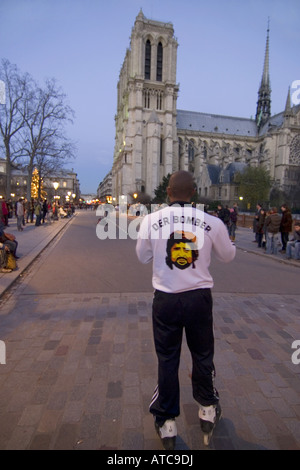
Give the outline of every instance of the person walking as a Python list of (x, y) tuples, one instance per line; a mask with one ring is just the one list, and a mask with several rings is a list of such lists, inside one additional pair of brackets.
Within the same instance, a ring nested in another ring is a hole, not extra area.
[(3, 199), (2, 202), (2, 208), (1, 206), (2, 212), (2, 218), (3, 222), (6, 227), (8, 226), (8, 219), (9, 211), (7, 203), (5, 199)]
[(278, 251), (279, 237), (279, 231), (281, 222), (281, 218), (278, 212), (276, 207), (272, 207), (269, 214), (265, 219), (266, 233), (266, 254), (272, 254), (277, 255)]
[(40, 202), (37, 199), (35, 206), (34, 211), (36, 218), (35, 226), (40, 226), (41, 224), (42, 210)]
[(259, 219), (262, 206), (260, 203), (257, 203), (256, 208), (256, 210), (253, 221), (253, 231), (255, 235), (255, 239), (254, 242), (257, 243), (259, 242), (259, 239), (257, 229), (257, 224)]
[(230, 210), (230, 214), (229, 233), (230, 239), (233, 241), (235, 241), (236, 232), (238, 216), (237, 207), (235, 204)]
[(266, 212), (264, 208), (261, 208), (260, 212), (256, 225), (256, 231), (257, 235), (258, 247), (260, 248), (264, 245), (262, 245), (265, 228), (265, 226)]
[(24, 219), (24, 207), (22, 198), (20, 198), (17, 203), (16, 205), (16, 209), (17, 225), (18, 231), (23, 231), (23, 227), (22, 226)]
[(289, 208), (285, 203), (281, 207), (282, 215), (280, 227), (282, 246), (281, 252), (284, 253), (286, 252), (286, 247), (289, 240), (289, 234), (292, 230), (293, 221), (291, 212)]
[(213, 283), (209, 268), (212, 250), (220, 261), (229, 262), (235, 258), (236, 249), (229, 237), (227, 228), (221, 220), (202, 211), (189, 204), (194, 193), (194, 181), (191, 172), (179, 171), (171, 175), (167, 190), (170, 206), (145, 216), (141, 224), (136, 247), (137, 258), (143, 263), (153, 262), (152, 284), (155, 290), (152, 308), (152, 314), (154, 341), (158, 362), (158, 382), (150, 406), (150, 411), (155, 419), (155, 426), (165, 449), (175, 449), (177, 430), (175, 419), (180, 414), (179, 399), (179, 380), (178, 375), (183, 329), (185, 329), (187, 342), (192, 358), (192, 382), (193, 396), (199, 406), (199, 414), (201, 428), (204, 433), (205, 444), (208, 444), (212, 431), (220, 416), (219, 396), (214, 384), (215, 370), (213, 359), (214, 355), (214, 346), (212, 300), (211, 290)]

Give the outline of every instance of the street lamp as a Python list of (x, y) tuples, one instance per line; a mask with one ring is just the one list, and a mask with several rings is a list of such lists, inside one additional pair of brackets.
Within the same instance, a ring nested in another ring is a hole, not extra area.
[(56, 198), (56, 192), (59, 186), (59, 183), (55, 181), (54, 183), (53, 181), (53, 185), (55, 192), (55, 197), (53, 198)]

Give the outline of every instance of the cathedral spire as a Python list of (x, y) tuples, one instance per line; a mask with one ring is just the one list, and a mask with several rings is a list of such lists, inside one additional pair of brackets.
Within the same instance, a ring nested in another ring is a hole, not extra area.
[(256, 122), (259, 128), (268, 120), (271, 115), (271, 92), (269, 72), (269, 19), (268, 24), (266, 44), (263, 71), (260, 87), (258, 93), (258, 97), (256, 115)]
[(290, 86), (288, 90), (288, 94), (287, 96), (285, 108), (284, 115), (286, 117), (290, 116), (292, 114), (291, 111), (291, 107), (290, 90)]

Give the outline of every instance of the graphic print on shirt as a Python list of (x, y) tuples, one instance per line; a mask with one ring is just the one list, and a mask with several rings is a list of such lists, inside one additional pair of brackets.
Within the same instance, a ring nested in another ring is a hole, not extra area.
[(180, 231), (174, 231), (170, 236), (168, 240), (166, 249), (167, 253), (166, 259), (166, 263), (170, 269), (173, 269), (173, 266), (181, 270), (183, 270), (191, 266), (195, 268), (194, 262), (198, 259), (197, 240), (196, 235), (190, 232)]

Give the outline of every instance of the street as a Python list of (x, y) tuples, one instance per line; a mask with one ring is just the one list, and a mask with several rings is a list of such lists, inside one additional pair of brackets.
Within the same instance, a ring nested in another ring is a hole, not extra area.
[[(35, 293), (40, 294), (63, 293), (67, 294), (152, 292), (151, 275), (151, 265), (142, 265), (137, 259), (135, 252), (135, 246), (136, 242), (129, 237), (125, 239), (108, 239), (102, 240), (96, 237), (96, 226), (98, 219), (95, 211), (86, 211), (78, 214), (65, 234), (59, 238), (43, 258), (36, 268), (26, 288), (26, 292), (31, 294)], [(229, 265), (212, 260), (211, 271), (215, 282), (214, 291), (232, 293), (295, 294), (299, 293), (297, 278), (298, 271), (285, 265), (279, 265), (272, 260), (265, 259), (237, 250), (236, 259)]]
[[(7, 351), (6, 364), (0, 364), (0, 449), (92, 449), (115, 450), (162, 450), (161, 445), (156, 435), (148, 406), (156, 381), (156, 359), (152, 341), (151, 310), (152, 295), (151, 265), (141, 265), (136, 259), (134, 239), (99, 240), (96, 235), (97, 215), (91, 211), (79, 211), (67, 226), (41, 254), (5, 296), (1, 304), (0, 325), (0, 339), (5, 342)], [(212, 260), (211, 271), (215, 280), (213, 291), (216, 347), (215, 362), (217, 374), (216, 382), (224, 415), (211, 443), (210, 449), (300, 449), (299, 419), (300, 407), (300, 365), (292, 362), (292, 342), (300, 340), (299, 301), (299, 268), (238, 249), (236, 259), (228, 265)], [(181, 414), (177, 421), (178, 435), (177, 450), (198, 450), (204, 448), (197, 417), (197, 406), (192, 398), (190, 381), (191, 361), (184, 341), (180, 369), (181, 395)]]

